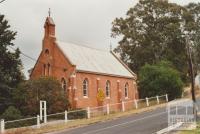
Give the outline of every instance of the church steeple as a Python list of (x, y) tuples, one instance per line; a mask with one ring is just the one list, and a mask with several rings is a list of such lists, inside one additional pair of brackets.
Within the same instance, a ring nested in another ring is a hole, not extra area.
[(51, 13), (50, 8), (48, 13), (49, 15), (46, 19), (44, 27), (45, 31), (45, 37), (55, 37), (55, 24), (51, 16)]

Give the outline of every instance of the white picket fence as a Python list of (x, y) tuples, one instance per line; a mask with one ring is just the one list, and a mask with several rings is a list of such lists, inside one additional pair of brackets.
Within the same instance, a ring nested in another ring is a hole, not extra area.
[[(108, 115), (112, 113), (119, 112), (124, 112), (129, 110), (138, 109), (151, 106), (156, 105), (163, 103), (167, 103), (168, 101), (168, 96), (167, 94), (165, 95), (148, 98), (136, 100), (127, 100), (120, 102), (122, 103), (107, 104), (102, 106), (96, 107), (88, 107), (84, 109), (71, 111), (66, 111), (59, 113), (51, 114), (44, 116), (44, 122), (45, 123), (41, 123), (41, 117), (38, 115), (34, 117), (21, 119), (18, 120), (6, 121), (3, 119), (1, 119), (0, 126), (0, 132), (3, 133), (5, 132), (5, 127), (10, 123), (14, 123), (18, 124), (20, 122), (32, 120), (34, 120), (35, 125), (30, 125), (30, 126), (38, 128), (40, 128), (42, 124), (44, 125), (53, 121), (61, 121), (66, 123), (71, 120), (68, 116), (73, 113), (75, 113), (85, 111), (86, 113), (85, 117), (83, 114), (82, 118), (90, 118), (99, 116), (104, 115)], [(58, 120), (58, 118), (53, 120), (51, 118), (55, 116), (60, 116)], [(20, 127), (22, 127), (21, 125)], [(11, 126), (10, 128), (12, 128)]]

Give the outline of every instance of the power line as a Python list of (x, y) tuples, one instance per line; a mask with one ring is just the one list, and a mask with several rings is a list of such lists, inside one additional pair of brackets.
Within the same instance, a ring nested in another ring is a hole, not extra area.
[[(36, 59), (31, 57), (32, 56), (29, 56), (26, 54), (20, 51), (20, 54), (23, 55), (23, 56), (28, 58), (35, 62), (36, 61), (38, 61)], [(15, 51), (16, 51), (16, 49), (10, 46), (7, 46), (10, 48)]]

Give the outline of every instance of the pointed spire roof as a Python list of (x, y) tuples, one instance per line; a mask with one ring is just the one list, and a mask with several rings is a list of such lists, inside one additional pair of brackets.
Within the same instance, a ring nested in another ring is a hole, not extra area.
[(49, 14), (47, 18), (46, 19), (44, 26), (45, 32), (45, 37), (55, 37), (55, 24), (52, 17), (51, 18), (51, 13), (50, 8), (48, 14)]
[(46, 19), (45, 26), (47, 24), (55, 26), (55, 24), (52, 18), (51, 17), (47, 17)]

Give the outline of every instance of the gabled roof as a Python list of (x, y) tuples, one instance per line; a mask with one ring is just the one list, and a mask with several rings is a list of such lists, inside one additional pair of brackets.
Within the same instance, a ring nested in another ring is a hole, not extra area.
[(61, 50), (69, 61), (74, 65), (76, 66), (77, 71), (91, 72), (96, 73), (111, 75), (116, 76), (126, 77), (131, 78), (135, 78), (136, 76), (123, 62), (114, 55), (114, 53), (96, 49), (74, 44), (69, 43), (65, 43), (57, 41), (56, 42), (56, 43)]

